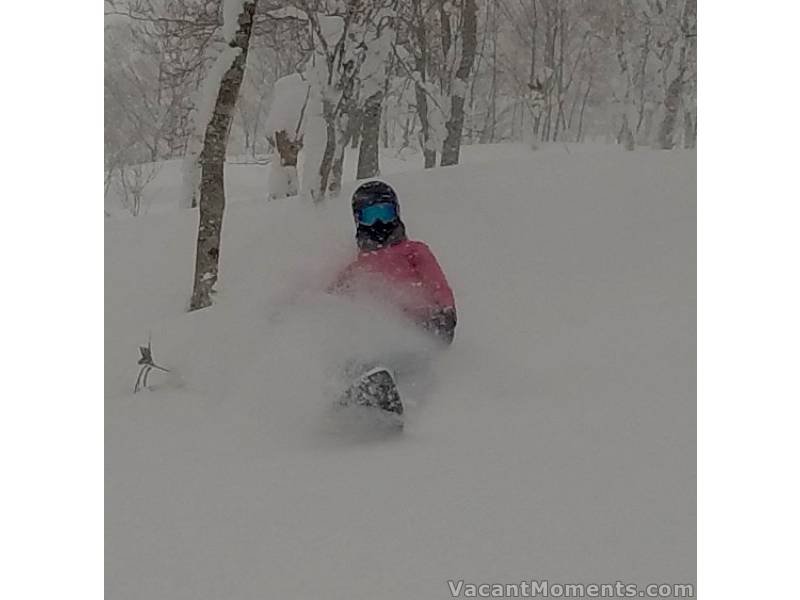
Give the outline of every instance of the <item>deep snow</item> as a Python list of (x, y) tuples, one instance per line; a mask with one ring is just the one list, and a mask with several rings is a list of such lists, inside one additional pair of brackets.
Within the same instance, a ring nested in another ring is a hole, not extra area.
[[(558, 582), (693, 582), (695, 578), (695, 153), (687, 152), (504, 153), (499, 146), (467, 165), (386, 176), (398, 192), (409, 236), (430, 243), (456, 294), (460, 320), (453, 348), (433, 359), (432, 375), (409, 393), (408, 423), (402, 435), (373, 434), (332, 419), (326, 391), (338, 364), (350, 354), (421, 349), (418, 335), (370, 307), (356, 307), (321, 291), (353, 251), (348, 183), (341, 197), (317, 208), (293, 198), (265, 203), (259, 177), (228, 179), (233, 196), (224, 220), (220, 287), (212, 309), (185, 314), (191, 284), (197, 211), (175, 210), (128, 220), (106, 219), (106, 581), (108, 598), (177, 599), (327, 598), (449, 598), (448, 580), (515, 583), (532, 577)], [(138, 346), (150, 333), (155, 359), (174, 370), (168, 378), (152, 374), (153, 390), (132, 396)]]
[[(184, 160), (171, 160), (147, 164), (156, 171), (153, 179), (143, 190), (141, 214), (152, 214), (177, 211), (184, 192), (183, 175)], [(255, 158), (248, 156), (229, 156), (225, 169), (228, 201), (266, 200), (268, 195), (266, 182), (270, 169), (271, 156), (257, 156), (261, 164), (254, 162)], [(520, 143), (505, 143), (465, 146), (461, 148), (461, 164), (474, 164), (492, 160), (528, 158), (531, 152), (530, 147)], [(409, 147), (401, 150), (381, 148), (380, 169), (384, 175), (398, 174), (418, 169), (423, 159), (419, 152)], [(566, 157), (577, 154), (605, 152), (609, 147), (605, 144), (574, 144), (554, 143), (542, 145), (536, 155), (557, 155)], [(105, 198), (105, 211), (112, 219), (131, 218), (129, 211), (122, 206), (119, 190), (112, 186)], [(345, 155), (344, 173), (354, 174), (356, 170), (358, 152), (348, 149)], [(302, 174), (302, 159), (298, 167)]]

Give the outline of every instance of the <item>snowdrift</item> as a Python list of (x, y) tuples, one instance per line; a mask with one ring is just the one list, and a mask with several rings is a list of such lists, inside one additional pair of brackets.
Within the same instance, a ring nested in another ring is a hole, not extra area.
[[(424, 339), (382, 312), (325, 295), (322, 291), (354, 251), (348, 196), (356, 184), (346, 184), (342, 196), (318, 208), (292, 198), (265, 203), (259, 177), (238, 179), (223, 227), (221, 277), (213, 308), (185, 314), (191, 287), (197, 211), (173, 211), (106, 223), (106, 577), (108, 598), (177, 599), (327, 598), (449, 598), (448, 580), (513, 583), (534, 578), (560, 582), (693, 582), (695, 577), (695, 407), (694, 395), (695, 209), (695, 154), (681, 151), (624, 153), (615, 150), (578, 154), (501, 153), (462, 166), (387, 175), (397, 191), (410, 237), (425, 240), (436, 253), (455, 291), (460, 319), (453, 348), (432, 358), (430, 374), (409, 394), (408, 422), (402, 435), (384, 436), (346, 428), (331, 419), (326, 392), (338, 364), (352, 353), (427, 352)], [(151, 335), (155, 358), (173, 372), (150, 377), (154, 389), (132, 396), (138, 351)]]

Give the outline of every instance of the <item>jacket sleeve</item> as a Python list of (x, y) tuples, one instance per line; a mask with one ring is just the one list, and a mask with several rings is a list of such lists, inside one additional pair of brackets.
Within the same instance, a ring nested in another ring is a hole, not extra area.
[(418, 242), (413, 253), (412, 260), (423, 284), (430, 292), (437, 306), (441, 308), (455, 308), (455, 303), (453, 293), (438, 262), (428, 247), (425, 243)]
[(438, 262), (430, 250), (425, 244), (419, 243), (413, 256), (414, 265), (424, 286), (429, 290), (435, 302), (435, 306), (431, 307), (423, 326), (448, 344), (452, 343), (457, 322), (457, 317), (453, 293)]

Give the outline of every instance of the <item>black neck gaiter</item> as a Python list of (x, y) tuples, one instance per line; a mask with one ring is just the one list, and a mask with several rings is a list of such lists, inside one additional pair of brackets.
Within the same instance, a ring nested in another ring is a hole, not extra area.
[(357, 228), (356, 239), (360, 250), (365, 251), (370, 251), (379, 249), (393, 244), (406, 239), (404, 224), (399, 220), (388, 224), (378, 221), (374, 224), (370, 226), (359, 224)]

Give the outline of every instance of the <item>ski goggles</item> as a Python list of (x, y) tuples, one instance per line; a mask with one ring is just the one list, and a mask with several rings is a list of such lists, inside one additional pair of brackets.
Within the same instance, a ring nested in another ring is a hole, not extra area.
[(395, 203), (383, 202), (370, 205), (362, 208), (358, 210), (356, 216), (358, 223), (368, 226), (374, 225), (378, 221), (388, 224), (394, 221), (398, 218), (398, 212)]

